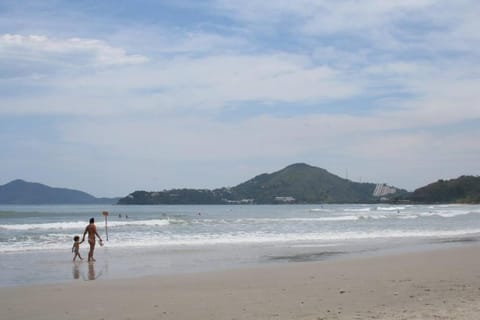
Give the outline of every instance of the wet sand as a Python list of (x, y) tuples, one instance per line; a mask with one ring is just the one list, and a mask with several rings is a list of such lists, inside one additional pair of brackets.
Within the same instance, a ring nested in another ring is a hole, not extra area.
[(421, 252), (394, 254), (375, 257), (350, 257), (314, 262), (285, 264), (227, 271), (115, 280), (78, 281), (66, 284), (0, 288), (0, 308), (3, 319), (183, 319), (313, 319), (480, 319), (480, 246), (476, 244), (465, 244), (459, 247)]

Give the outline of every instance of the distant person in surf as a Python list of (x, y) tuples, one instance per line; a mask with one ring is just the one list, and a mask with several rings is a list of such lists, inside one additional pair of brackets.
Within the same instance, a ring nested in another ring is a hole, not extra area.
[(88, 242), (90, 246), (90, 249), (88, 255), (88, 261), (96, 261), (93, 257), (96, 241), (96, 235), (99, 239), (101, 247), (103, 245), (103, 241), (96, 229), (96, 226), (94, 222), (94, 218), (91, 218), (83, 234), (82, 243), (85, 239), (85, 236), (88, 232)]

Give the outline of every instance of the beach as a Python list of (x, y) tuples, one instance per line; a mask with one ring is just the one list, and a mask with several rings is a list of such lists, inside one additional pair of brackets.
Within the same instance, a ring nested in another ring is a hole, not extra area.
[(32, 285), (0, 288), (0, 308), (4, 319), (246, 319), (480, 319), (480, 245), (466, 243), (447, 248), (375, 255), (364, 255), (310, 262), (297, 262), (215, 271), (118, 279), (102, 279), (43, 285)]

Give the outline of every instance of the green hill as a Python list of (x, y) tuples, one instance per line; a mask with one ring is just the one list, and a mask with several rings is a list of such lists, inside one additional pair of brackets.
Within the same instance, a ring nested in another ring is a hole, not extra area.
[(415, 190), (412, 194), (408, 197), (410, 201), (420, 203), (480, 203), (480, 177), (468, 176), (462, 176), (458, 178), (449, 180), (440, 180), (436, 182)]
[(357, 183), (334, 175), (323, 169), (300, 163), (291, 165), (277, 172), (270, 174), (262, 174), (231, 189), (238, 197), (255, 199), (255, 203), (269, 203), (283, 201), (279, 199), (289, 200), (285, 197), (291, 197), (295, 199), (295, 202), (308, 203), (370, 202), (375, 200), (372, 195), (376, 185), (371, 183)]
[(169, 190), (156, 192), (136, 191), (126, 197), (119, 200), (117, 204), (143, 204), (147, 205), (164, 204), (222, 204), (227, 203), (225, 200), (230, 193), (225, 191), (225, 194), (219, 194), (217, 190), (193, 189), (173, 189)]
[[(369, 183), (359, 183), (344, 179), (332, 174), (325, 170), (305, 164), (301, 163), (291, 165), (279, 171), (269, 174), (262, 174), (234, 187), (211, 190), (179, 189), (156, 192), (137, 191), (119, 200), (118, 204), (210, 204), (243, 203), (270, 204), (279, 203), (354, 203), (379, 201), (379, 197), (372, 196), (377, 184)], [(405, 192), (398, 189), (399, 193)]]

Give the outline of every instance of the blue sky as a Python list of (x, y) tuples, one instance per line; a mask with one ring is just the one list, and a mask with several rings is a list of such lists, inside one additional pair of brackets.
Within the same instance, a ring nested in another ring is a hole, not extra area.
[(83, 190), (98, 196), (123, 196), (135, 190), (159, 190), (182, 187), (211, 188), (236, 185), (260, 173), (276, 171), (292, 163), (305, 162), (344, 177), (363, 182), (383, 182), (410, 190), (441, 179), (455, 178), (463, 174), (479, 175), (480, 161), (480, 24), (480, 3), (474, 0), (442, 1), (437, 0), (253, 1), (214, 0), (210, 1), (3, 1), (0, 8), (0, 185), (17, 178)]

